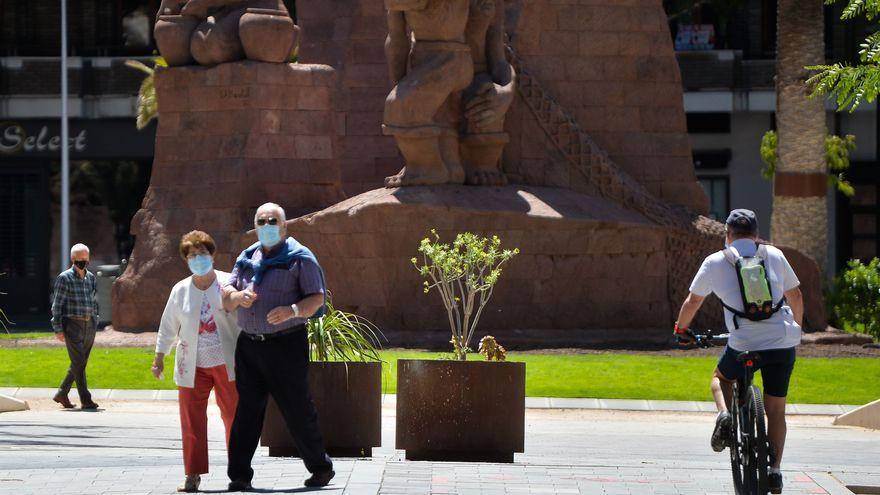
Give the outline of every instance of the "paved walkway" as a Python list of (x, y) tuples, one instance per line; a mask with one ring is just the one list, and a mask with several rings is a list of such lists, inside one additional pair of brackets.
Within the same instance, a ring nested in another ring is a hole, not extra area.
[[(336, 494), (426, 494), (430, 493), (481, 494), (553, 493), (614, 494), (732, 494), (727, 454), (713, 454), (707, 445), (714, 417), (711, 413), (532, 409), (526, 411), (526, 452), (517, 455), (515, 464), (407, 462), (394, 447), (394, 406), (387, 400), (383, 408), (383, 447), (374, 450), (372, 459), (336, 459), (337, 479), (324, 491)], [(103, 399), (101, 412), (61, 411), (46, 399), (37, 399), (30, 411), (0, 414), (0, 494), (171, 494), (183, 478), (177, 405), (170, 401), (135, 402)], [(800, 416), (790, 419), (790, 439), (785, 458), (786, 493), (809, 494), (848, 494), (845, 485), (880, 485), (880, 432), (831, 425), (831, 416)], [(255, 486), (262, 493), (288, 493), (302, 491), (301, 482), (307, 476), (300, 460), (270, 458), (261, 446), (255, 458)], [(211, 406), (210, 428), (212, 472), (204, 477), (202, 487), (207, 492), (222, 492), (226, 485), (224, 436), (216, 407)]]
[[(688, 412), (714, 412), (716, 408), (713, 402), (688, 401), (576, 398), (559, 398), (527, 397), (525, 406), (530, 409), (578, 409), (601, 410), (647, 411)], [(110, 399), (114, 400), (169, 401), (176, 401), (179, 395), (176, 390), (91, 389), (95, 401)], [(787, 404), (787, 413), (793, 415), (829, 415), (836, 416), (850, 411), (860, 406), (852, 405), (814, 404)], [(58, 389), (40, 388), (0, 388), (0, 394), (26, 400), (51, 397)], [(396, 394), (383, 395), (383, 404), (394, 406), (396, 402)]]

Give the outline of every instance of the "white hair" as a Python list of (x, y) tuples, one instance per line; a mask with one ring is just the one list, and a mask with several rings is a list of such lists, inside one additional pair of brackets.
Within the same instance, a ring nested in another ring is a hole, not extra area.
[(73, 258), (76, 253), (80, 252), (84, 252), (88, 254), (90, 252), (89, 248), (85, 244), (79, 243), (78, 243), (71, 247), (70, 252), (70, 257)]
[(258, 208), (255, 214), (254, 221), (255, 224), (260, 213), (267, 212), (274, 212), (278, 214), (278, 219), (280, 223), (284, 223), (286, 220), (286, 216), (284, 210), (280, 205), (273, 203), (265, 203)]

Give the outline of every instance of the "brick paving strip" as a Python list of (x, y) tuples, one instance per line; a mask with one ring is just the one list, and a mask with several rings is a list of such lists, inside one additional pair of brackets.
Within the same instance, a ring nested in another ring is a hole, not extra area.
[[(414, 462), (403, 461), (403, 452), (394, 449), (394, 402), (387, 399), (383, 406), (383, 447), (374, 450), (372, 459), (336, 459), (337, 478), (325, 492), (343, 494), (543, 494), (711, 494), (732, 493), (727, 453), (715, 454), (707, 447), (714, 415), (703, 412), (675, 412), (586, 409), (528, 409), (526, 417), (526, 452), (517, 455), (515, 464)], [(171, 494), (183, 479), (178, 412), (175, 402), (162, 400), (139, 401), (105, 398), (100, 412), (62, 411), (46, 398), (32, 400), (32, 411), (0, 414), (0, 494)], [(799, 415), (790, 419), (785, 468), (786, 494), (850, 494), (845, 485), (880, 486), (880, 432), (832, 426), (830, 417)], [(269, 458), (265, 448), (259, 448), (255, 460), (255, 487), (266, 494), (299, 492), (307, 473), (299, 460)], [(211, 472), (203, 477), (202, 489), (209, 492), (225, 491), (225, 448), (218, 410), (211, 405), (209, 419)]]

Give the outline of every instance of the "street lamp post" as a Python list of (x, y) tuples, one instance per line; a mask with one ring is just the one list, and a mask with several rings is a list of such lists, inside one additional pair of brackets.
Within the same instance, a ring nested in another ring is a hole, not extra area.
[(68, 250), (70, 246), (69, 206), (69, 150), (68, 105), (67, 32), (67, 0), (61, 0), (61, 6), (61, 144), (61, 220), (60, 261), (59, 270), (63, 270), (67, 266), (69, 259)]

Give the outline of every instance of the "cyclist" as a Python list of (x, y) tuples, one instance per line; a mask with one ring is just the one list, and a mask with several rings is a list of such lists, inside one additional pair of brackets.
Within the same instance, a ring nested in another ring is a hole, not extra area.
[[(733, 382), (745, 374), (745, 367), (736, 360), (738, 353), (761, 351), (754, 368), (761, 370), (764, 387), (764, 403), (768, 419), (767, 432), (772, 452), (768, 484), (771, 493), (782, 493), (782, 479), (780, 467), (786, 434), (785, 403), (790, 379), (796, 356), (795, 348), (800, 343), (803, 312), (803, 299), (799, 287), (800, 283), (787, 259), (777, 247), (758, 244), (758, 221), (753, 211), (741, 209), (731, 211), (726, 221), (726, 238), (725, 249), (712, 254), (704, 260), (690, 286), (690, 292), (682, 305), (674, 332), (685, 341), (689, 340), (688, 328), (707, 295), (714, 292), (724, 307), (725, 322), (730, 335), (727, 345), (713, 373), (711, 384), (711, 390), (719, 412), (711, 439), (713, 451), (720, 452), (727, 446), (732, 422), (728, 407), (731, 400)], [(762, 260), (763, 271), (757, 272), (766, 278), (764, 287), (769, 289), (769, 301), (763, 307), (765, 313), (756, 321), (747, 311), (749, 288), (744, 286), (741, 268), (743, 259)]]

